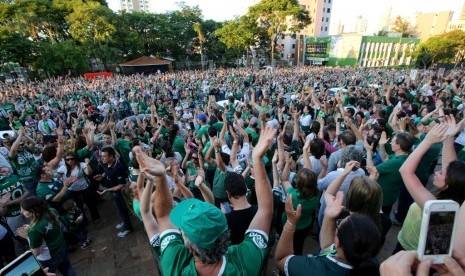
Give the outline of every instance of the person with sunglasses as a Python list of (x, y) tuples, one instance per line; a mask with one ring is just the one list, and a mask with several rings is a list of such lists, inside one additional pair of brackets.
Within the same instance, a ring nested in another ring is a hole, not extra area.
[[(92, 174), (92, 170), (90, 164), (90, 159), (86, 158), (84, 162), (80, 162), (76, 153), (72, 152), (68, 152), (65, 156), (65, 164), (58, 168), (57, 172), (57, 176), (64, 181), (71, 177), (75, 177), (76, 179), (67, 190), (76, 203), (79, 209), (84, 210), (84, 204), (88, 207), (93, 221), (97, 224), (100, 220), (100, 215), (97, 208), (98, 197), (97, 196), (96, 191), (92, 186), (90, 180), (88, 179)], [(84, 221), (88, 220), (84, 214)]]

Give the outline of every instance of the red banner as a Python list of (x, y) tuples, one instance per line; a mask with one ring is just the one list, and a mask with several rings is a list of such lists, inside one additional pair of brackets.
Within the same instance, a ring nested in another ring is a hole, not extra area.
[(100, 77), (108, 78), (112, 77), (112, 73), (110, 72), (95, 72), (93, 73), (88, 73), (84, 74), (85, 78), (88, 79), (92, 79)]

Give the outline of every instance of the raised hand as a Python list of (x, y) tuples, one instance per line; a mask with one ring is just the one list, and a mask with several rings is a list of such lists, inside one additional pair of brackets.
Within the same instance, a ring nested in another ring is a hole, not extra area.
[(347, 174), (346, 175), (353, 171), (354, 168), (358, 168), (360, 167), (360, 163), (356, 161), (351, 161), (347, 162), (344, 169), (343, 174)]
[(386, 137), (388, 136), (387, 135), (385, 131), (383, 131), (381, 135), (381, 137), (379, 141), (379, 145), (383, 146), (387, 144), (390, 139)]
[[(440, 124), (436, 124), (427, 134), (424, 140), (426, 142), (432, 144), (438, 143), (443, 141), (447, 136), (449, 125), (446, 123), (442, 123)], [(454, 122), (455, 124), (455, 119)]]
[(302, 210), (301, 204), (298, 205), (296, 210), (294, 210), (292, 202), (292, 196), (291, 194), (287, 196), (285, 205), (285, 209), (287, 217), (287, 219), (291, 224), (296, 225), (299, 220), (301, 216), (301, 208)]
[(257, 158), (262, 158), (266, 153), (268, 149), (269, 149), (273, 142), (273, 140), (276, 134), (276, 129), (270, 126), (267, 126), (266, 128), (262, 130), (259, 140), (253, 151), (253, 156)]
[(343, 204), (344, 194), (342, 191), (338, 191), (336, 195), (336, 196), (330, 195), (332, 194), (325, 193), (325, 198), (326, 206), (327, 204), (324, 214), (325, 212), (325, 217), (336, 219), (342, 211), (344, 207)]

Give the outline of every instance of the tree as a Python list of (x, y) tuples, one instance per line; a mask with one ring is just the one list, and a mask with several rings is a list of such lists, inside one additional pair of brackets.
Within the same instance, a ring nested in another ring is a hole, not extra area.
[(86, 54), (84, 47), (77, 45), (74, 40), (67, 40), (59, 43), (53, 44), (45, 42), (40, 42), (40, 53), (35, 64), (35, 69), (42, 69), (49, 75), (65, 75), (71, 73), (73, 76), (86, 71), (88, 67), (88, 60), (85, 58)]
[(456, 60), (457, 55), (461, 50), (465, 49), (465, 32), (460, 30), (454, 30), (454, 31), (431, 37), (420, 45), (417, 49), (415, 56), (417, 60), (417, 64), (420, 63), (425, 67), (431, 63), (442, 63), (461, 62)]
[(36, 50), (35, 44), (25, 36), (16, 32), (10, 30), (4, 27), (0, 28), (0, 54), (1, 58), (0, 63), (2, 64), (5, 62), (13, 61), (17, 61), (21, 66), (26, 67), (35, 59), (34, 55)]
[(202, 30), (202, 24), (199, 22), (197, 22), (193, 24), (193, 30), (196, 32), (198, 41), (200, 45), (200, 49), (201, 61), (202, 70), (205, 70), (205, 59), (203, 45), (205, 43), (206, 39), (204, 34)]
[(66, 16), (66, 18), (69, 24), (69, 32), (74, 39), (82, 43), (94, 40), (100, 42), (104, 42), (110, 38), (115, 31), (115, 27), (112, 23), (113, 12), (107, 7), (101, 5), (100, 3), (92, 1), (88, 1), (74, 7), (73, 12)]
[(258, 26), (266, 31), (271, 43), (271, 48), (272, 66), (274, 66), (274, 50), (279, 36), (285, 33), (295, 33), (303, 29), (307, 25), (311, 23), (311, 20), (308, 11), (299, 4), (297, 0), (263, 0), (248, 9), (248, 15), (255, 19)]
[(397, 16), (391, 29), (391, 31), (396, 33), (400, 33), (402, 37), (409, 37), (414, 36), (416, 32), (414, 28), (411, 25), (408, 20), (401, 18), (403, 17)]
[(218, 36), (220, 41), (225, 44), (228, 49), (232, 49), (236, 54), (238, 58), (241, 53), (247, 49), (249, 45), (253, 45), (255, 40), (254, 38), (254, 34), (251, 29), (246, 22), (245, 17), (237, 18), (227, 22), (220, 28), (215, 31), (215, 35)]

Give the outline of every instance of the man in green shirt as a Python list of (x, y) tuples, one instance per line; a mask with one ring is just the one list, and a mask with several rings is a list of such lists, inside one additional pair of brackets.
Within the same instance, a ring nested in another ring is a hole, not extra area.
[(208, 132), (209, 124), (207, 124), (207, 116), (204, 114), (200, 114), (196, 116), (197, 123), (200, 125), (199, 131), (198, 129), (196, 138), (200, 140), (202, 140), (202, 137), (206, 137), (204, 138), (208, 139)]
[(7, 167), (0, 167), (0, 211), (6, 218), (8, 224), (15, 234), (17, 229), (28, 222), (24, 218), (20, 211), (20, 203), (22, 199), (27, 197), (29, 193), (23, 186), (21, 182), (17, 176), (10, 173), (10, 169)]
[(273, 210), (273, 203), (270, 183), (266, 175), (265, 167), (262, 159), (273, 142), (277, 131), (268, 127), (263, 132), (258, 143), (253, 152), (254, 170), (256, 181), (256, 187), (258, 203), (258, 209), (250, 224), (242, 243), (229, 247), (229, 233), (226, 218), (220, 210), (212, 205), (196, 199), (189, 199), (181, 202), (172, 210), (173, 198), (166, 177), (165, 168), (160, 162), (149, 157), (138, 146), (134, 150), (141, 168), (149, 179), (153, 179), (158, 184), (155, 192), (154, 207), (160, 233), (161, 269), (164, 275), (259, 275), (265, 255)]
[(68, 189), (71, 184), (77, 179), (76, 176), (71, 176), (66, 179), (63, 183), (53, 178), (53, 170), (46, 165), (45, 166), (39, 167), (36, 171), (37, 178), (39, 179), (36, 192), (37, 196), (42, 198), (46, 200), (49, 205), (57, 210), (62, 210), (61, 203), (69, 197)]
[(259, 135), (257, 129), (258, 124), (258, 120), (256, 117), (252, 117), (249, 122), (248, 126), (245, 130), (246, 133), (251, 135), (252, 137), (252, 144), (254, 147), (257, 143), (259, 139)]
[[(392, 206), (395, 202), (398, 196), (400, 188), (404, 185), (402, 178), (399, 171), (400, 168), (407, 158), (410, 151), (413, 145), (414, 137), (408, 133), (399, 133), (391, 139), (391, 147), (394, 153), (385, 161), (375, 167), (373, 165), (371, 149), (367, 148), (367, 170), (372, 174), (379, 174), (379, 178), (377, 180), (383, 191), (383, 198), (382, 209), (384, 213), (389, 215), (391, 212)], [(383, 143), (380, 139), (380, 146)]]

